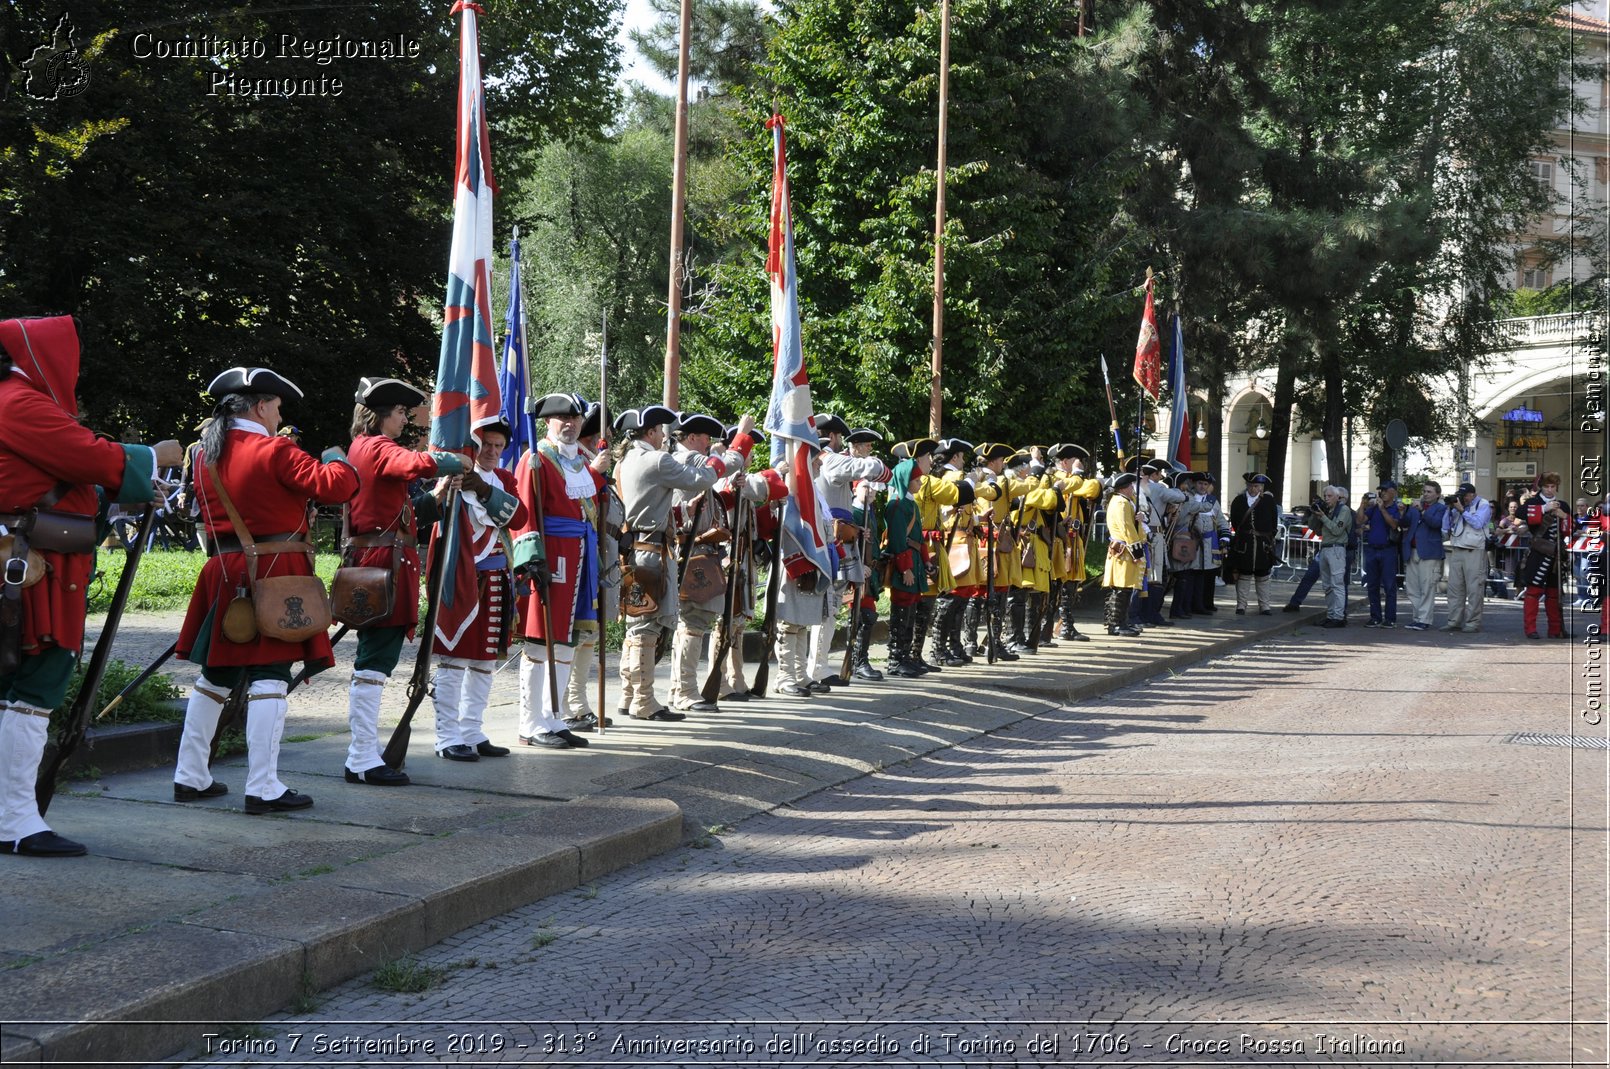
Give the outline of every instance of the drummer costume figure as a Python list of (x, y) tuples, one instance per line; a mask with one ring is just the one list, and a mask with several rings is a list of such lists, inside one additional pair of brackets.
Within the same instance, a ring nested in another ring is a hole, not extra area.
[[(175, 775), (174, 796), (178, 802), (210, 799), (227, 793), (227, 786), (213, 779), (207, 761), (224, 703), (235, 685), (247, 686), (246, 738), (249, 752), (244, 812), (255, 815), (309, 808), (311, 796), (286, 788), (277, 775), (277, 758), (287, 712), (291, 665), (298, 660), (319, 671), (335, 664), (330, 640), (324, 631), (296, 644), (259, 634), (245, 640), (225, 632), (226, 609), (250, 590), (248, 559), (242, 549), (245, 536), (262, 545), (283, 544), (283, 550), (259, 559), (257, 577), (313, 574), (308, 536), (309, 501), (332, 506), (349, 500), (359, 488), (359, 474), (337, 447), (316, 460), (284, 437), (276, 436), (283, 402), (301, 400), (302, 391), (270, 369), (236, 367), (217, 375), (207, 390), (216, 401), (213, 421), (204, 433), (194, 484), (213, 554), (202, 569), (177, 642), (178, 657), (204, 666), (188, 702)], [(237, 531), (231, 513), (247, 528)]]
[(468, 613), (439, 608), (435, 626), (434, 649), (439, 658), (433, 677), (432, 693), (436, 718), (436, 753), (449, 760), (472, 762), (480, 758), (507, 756), (509, 748), (493, 744), (484, 731), (484, 714), (490, 698), (496, 661), (508, 652), (515, 606), (511, 577), (507, 529), (524, 525), (526, 509), (516, 496), (516, 475), (497, 466), (511, 435), (507, 424), (496, 423), (480, 428), (481, 442), (474, 472), (478, 485), (464, 484), (456, 552), (461, 576), (475, 575), (475, 596)]
[(152, 502), (154, 470), (182, 462), (182, 451), (175, 440), (152, 446), (113, 443), (98, 437), (77, 421), (76, 391), (81, 353), (76, 327), (70, 316), (0, 321), (0, 523), (8, 532), (0, 541), (0, 596), (21, 607), (20, 663), (14, 671), (0, 675), (0, 852), (43, 857), (80, 856), (87, 848), (50, 830), (35, 801), (37, 774), (47, 740), (50, 714), (65, 698), (83, 644), (88, 584), (94, 565), (93, 533), (80, 548), (58, 543), (26, 519), (35, 508), (77, 519), (82, 525), (100, 512), (96, 487), (104, 487), (118, 504)]

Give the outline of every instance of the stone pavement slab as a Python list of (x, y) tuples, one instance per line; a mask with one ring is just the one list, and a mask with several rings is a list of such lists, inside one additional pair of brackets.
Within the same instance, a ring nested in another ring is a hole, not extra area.
[[(929, 754), (933, 766), (965, 775), (967, 763), (943, 756), (952, 748), (1055, 707), (1229, 653), (1254, 641), (1304, 628), (1320, 614), (1239, 617), (1223, 612), (1197, 625), (1149, 630), (1141, 642), (1097, 636), (1089, 643), (1065, 643), (1012, 665), (974, 665), (918, 680), (855, 685), (814, 701), (756, 700), (675, 724), (619, 723), (582, 750), (558, 751), (519, 747), (507, 758), (457, 764), (433, 756), (428, 706), (417, 716), (407, 767), (417, 785), (397, 790), (345, 784), (340, 776), (345, 748), (345, 669), (341, 667), (294, 695), (287, 737), (312, 737), (283, 746), (281, 765), (287, 784), (316, 797), (312, 811), (250, 819), (239, 813), (242, 758), (220, 761), (215, 771), (236, 792), (215, 801), (182, 806), (171, 803), (170, 768), (124, 773), (73, 786), (50, 810), (56, 828), (89, 844), (92, 856), (80, 862), (4, 858), (6, 874), (32, 882), (38, 895), (0, 898), (0, 952), (11, 964), (0, 992), (5, 1057), (63, 1060), (117, 1047), (125, 1058), (159, 1057), (178, 1046), (170, 1030), (139, 1027), (142, 1019), (224, 1020), (260, 1013), (443, 939), (455, 931), (662, 852), (712, 827), (777, 809), (883, 768)], [(495, 740), (512, 743), (516, 679), (506, 670), (497, 679), (487, 725)], [(1094, 736), (1080, 743), (1094, 753), (1122, 748), (1170, 725), (1140, 714), (1117, 741)], [(177, 965), (202, 929), (228, 936), (200, 973)], [(214, 988), (237, 983), (253, 997), (221, 1015)], [(387, 692), (382, 731), (399, 713), (405, 668)], [(1325, 633), (1306, 627), (1321, 660)], [(144, 647), (157, 646), (156, 635), (135, 631)], [(179, 949), (141, 952), (166, 939)]]

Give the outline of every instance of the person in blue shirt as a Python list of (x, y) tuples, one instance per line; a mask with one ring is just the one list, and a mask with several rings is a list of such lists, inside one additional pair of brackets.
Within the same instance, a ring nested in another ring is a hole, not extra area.
[(1442, 524), (1448, 507), (1441, 501), (1442, 493), (1440, 484), (1434, 481), (1426, 481), (1420, 500), (1408, 508), (1402, 526), (1400, 549), (1406, 589), (1411, 603), (1413, 619), (1406, 625), (1408, 629), (1419, 631), (1428, 630), (1434, 622), (1436, 589), (1444, 564), (1445, 552), (1443, 543)]
[(1360, 520), (1364, 545), (1365, 579), (1370, 608), (1370, 620), (1367, 626), (1391, 628), (1396, 627), (1397, 605), (1397, 577), (1401, 528), (1405, 510), (1397, 498), (1398, 485), (1389, 477), (1379, 485), (1377, 499), (1363, 509)]

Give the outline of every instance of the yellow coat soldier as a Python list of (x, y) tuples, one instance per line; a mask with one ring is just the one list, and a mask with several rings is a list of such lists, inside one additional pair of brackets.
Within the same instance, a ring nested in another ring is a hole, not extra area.
[(1017, 539), (1017, 567), (1008, 600), (1012, 631), (1008, 649), (1015, 654), (1038, 653), (1038, 635), (1051, 580), (1051, 516), (1059, 504), (1059, 496), (1044, 474), (1030, 474), (1032, 466), (1039, 460), (1041, 450), (1038, 446), (1016, 453), (1008, 462), (1008, 470), (1024, 478), (1029, 488), (1015, 504), (1010, 517)]
[(978, 534), (984, 571), (990, 576), (984, 610), (986, 618), (986, 641), (996, 659), (1017, 660), (1018, 656), (1001, 642), (1001, 633), (1007, 609), (1007, 594), (1015, 585), (1021, 570), (1016, 533), (1010, 521), (1014, 501), (1037, 491), (1039, 481), (1006, 471), (1006, 462), (1018, 452), (1004, 442), (979, 445), (978, 455), (983, 467), (974, 474), (977, 502), (975, 511), (980, 522)]
[(943, 567), (950, 576), (949, 587), (939, 591), (936, 598), (936, 623), (930, 655), (933, 661), (945, 667), (959, 667), (971, 663), (972, 657), (963, 649), (961, 631), (970, 591), (968, 582), (974, 560), (972, 527), (972, 486), (963, 465), (973, 446), (958, 437), (940, 441), (930, 478), (958, 485), (961, 499), (940, 509), (936, 527), (939, 536), (934, 546), (935, 555), (943, 560)]
[[(934, 620), (939, 595), (952, 593), (956, 584), (944, 551), (944, 534), (940, 522), (941, 507), (969, 503), (973, 498), (973, 489), (968, 483), (948, 481), (931, 473), (924, 475), (911, 489), (928, 554), (929, 583), (915, 607), (914, 632), (909, 660), (921, 670), (938, 671), (940, 666), (925, 661), (922, 656), (922, 649)], [(915, 456), (917, 445), (932, 446), (935, 454), (939, 444), (923, 438), (907, 450)], [(903, 459), (901, 449), (897, 445), (895, 454)]]
[(1088, 637), (1079, 632), (1073, 620), (1086, 575), (1086, 549), (1088, 534), (1103, 491), (1099, 480), (1085, 476), (1092, 461), (1088, 450), (1074, 444), (1063, 444), (1053, 448), (1054, 482), (1060, 483), (1063, 505), (1058, 533), (1061, 548), (1054, 559), (1053, 579), (1057, 581), (1052, 600), (1052, 607), (1059, 612), (1061, 623), (1059, 637), (1064, 640), (1088, 641)]
[(1116, 478), (1106, 512), (1106, 523), (1109, 535), (1109, 548), (1103, 575), (1103, 586), (1107, 589), (1106, 620), (1109, 635), (1138, 636), (1141, 630), (1128, 623), (1131, 599), (1142, 583), (1145, 569), (1145, 534), (1137, 519), (1135, 501), (1139, 477), (1126, 472)]

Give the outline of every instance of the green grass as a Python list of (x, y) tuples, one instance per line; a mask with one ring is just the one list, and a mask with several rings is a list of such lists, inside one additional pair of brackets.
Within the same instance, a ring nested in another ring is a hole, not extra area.
[[(207, 556), (203, 552), (152, 550), (142, 555), (128, 603), (128, 612), (157, 612), (184, 609), (188, 604)], [(91, 613), (105, 612), (109, 606), (123, 571), (126, 558), (124, 551), (101, 549), (96, 556), (97, 572), (90, 585), (89, 608)], [(329, 585), (339, 559), (334, 553), (319, 553), (316, 558), (316, 573)]]
[[(168, 678), (158, 673), (125, 698), (105, 719), (97, 721), (93, 719), (143, 668), (114, 659), (108, 664), (91, 713), (90, 727), (141, 722), (175, 722), (183, 719), (183, 710), (168, 703), (182, 695), (182, 690)], [(71, 707), (82, 687), (84, 666), (82, 661), (75, 672), (66, 696), (51, 718), (53, 730), (60, 730), (65, 723), (67, 710)]]
[(410, 956), (397, 959), (378, 968), (372, 976), (372, 984), (381, 990), (397, 993), (421, 993), (441, 983), (450, 971), (446, 968), (425, 964)]

